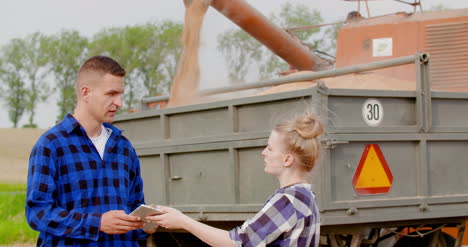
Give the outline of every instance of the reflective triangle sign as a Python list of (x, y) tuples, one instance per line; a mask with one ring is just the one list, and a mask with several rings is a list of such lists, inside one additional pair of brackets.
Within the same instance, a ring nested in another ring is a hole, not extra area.
[(393, 176), (383, 155), (380, 148), (377, 144), (368, 144), (365, 148), (358, 166), (354, 175), (352, 183), (353, 183), (354, 187), (358, 194), (366, 195), (367, 194), (376, 194), (387, 193), (390, 189), (392, 185), (393, 180)]

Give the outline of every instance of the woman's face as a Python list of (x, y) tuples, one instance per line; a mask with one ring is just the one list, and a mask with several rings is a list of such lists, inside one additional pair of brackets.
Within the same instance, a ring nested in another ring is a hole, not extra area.
[(282, 135), (276, 131), (272, 131), (268, 140), (268, 144), (262, 152), (262, 155), (264, 159), (264, 170), (265, 172), (274, 176), (279, 176), (285, 168), (284, 163), (286, 159), (287, 154), (286, 149)]

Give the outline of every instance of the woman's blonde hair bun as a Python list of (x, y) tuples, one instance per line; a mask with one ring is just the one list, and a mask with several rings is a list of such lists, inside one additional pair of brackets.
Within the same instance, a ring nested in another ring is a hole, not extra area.
[(273, 130), (283, 135), (285, 140), (285, 144), (287, 151), (292, 153), (296, 156), (299, 163), (304, 166), (307, 171), (310, 171), (314, 166), (320, 155), (321, 147), (319, 137), (324, 134), (324, 127), (317, 114), (311, 112), (307, 112), (296, 116), (290, 120), (284, 121), (276, 125)]

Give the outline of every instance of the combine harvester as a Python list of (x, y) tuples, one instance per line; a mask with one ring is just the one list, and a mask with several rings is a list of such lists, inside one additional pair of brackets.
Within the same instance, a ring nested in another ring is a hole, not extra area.
[[(327, 134), (323, 139), (324, 149), (322, 159), (311, 178), (321, 211), (321, 245), (334, 247), (349, 246), (462, 246), (466, 219), (468, 214), (468, 92), (468, 22), (468, 9), (429, 12), (399, 13), (378, 17), (348, 19), (338, 34), (336, 64), (334, 69), (322, 70), (328, 65), (283, 30), (271, 24), (268, 20), (242, 0), (213, 0), (212, 6), (260, 41), (298, 70), (312, 71), (261, 82), (208, 90), (204, 95), (225, 93), (237, 90), (273, 86), (268, 94), (169, 108), (147, 110), (118, 116), (116, 124), (134, 144), (140, 158), (147, 202), (173, 206), (196, 219), (228, 230), (254, 215), (278, 186), (274, 178), (263, 173), (263, 160), (260, 154), (266, 144), (273, 120), (310, 107), (314, 108), (326, 122)], [(185, 233), (160, 230), (149, 243), (158, 246), (200, 246)], [(286, 88), (282, 83), (294, 83), (297, 87)]]

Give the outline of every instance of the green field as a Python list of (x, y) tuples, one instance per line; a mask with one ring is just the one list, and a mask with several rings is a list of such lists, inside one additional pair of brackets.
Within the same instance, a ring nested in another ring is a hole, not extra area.
[(28, 225), (25, 218), (25, 203), (26, 185), (20, 184), (0, 184), (0, 245), (11, 245), (15, 243), (32, 243), (36, 241), (38, 234), (38, 232), (32, 230)]

